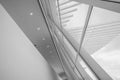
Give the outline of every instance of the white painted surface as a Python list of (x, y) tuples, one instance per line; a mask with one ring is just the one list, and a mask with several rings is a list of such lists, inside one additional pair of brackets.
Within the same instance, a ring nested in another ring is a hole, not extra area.
[(30, 41), (21, 30), (19, 27), (9, 15), (2, 6), (1, 4), (0, 6), (0, 80), (57, 80), (57, 76), (45, 60), (33, 45)]

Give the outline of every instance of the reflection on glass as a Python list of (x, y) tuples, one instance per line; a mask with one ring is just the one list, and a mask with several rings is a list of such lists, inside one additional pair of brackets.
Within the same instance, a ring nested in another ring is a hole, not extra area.
[(57, 9), (59, 14), (60, 21), (63, 28), (66, 29), (67, 33), (68, 31), (72, 37), (76, 39), (75, 40), (79, 43), (80, 43), (82, 30), (84, 26), (86, 17), (87, 16), (88, 8), (89, 6), (85, 4), (80, 3), (75, 1), (67, 0), (59, 0), (57, 7), (58, 5)]
[(86, 32), (84, 41), (82, 47), (84, 47), (86, 50), (96, 61), (114, 80), (120, 80), (120, 53), (119, 55), (120, 51), (119, 52), (120, 48), (120, 42), (119, 44), (120, 38), (120, 14), (115, 12), (110, 11), (108, 10), (95, 7), (94, 6), (91, 17), (90, 18), (89, 24)]
[(75, 50), (74, 49), (66, 39), (66, 38), (63, 37), (64, 42), (66, 46), (67, 46), (70, 51), (69, 52), (70, 57), (73, 59), (74, 62), (77, 54)]
[(65, 29), (69, 32), (72, 37), (79, 43), (80, 43), (81, 37), (81, 36), (85, 22), (85, 21), (87, 14), (88, 9), (88, 5), (82, 4), (81, 4), (76, 7), (77, 9), (78, 10), (73, 13), (73, 16), (67, 24), (67, 26), (63, 28)]

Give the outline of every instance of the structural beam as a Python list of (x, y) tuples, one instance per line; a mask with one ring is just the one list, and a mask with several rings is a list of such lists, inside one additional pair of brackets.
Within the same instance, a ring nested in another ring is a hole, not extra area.
[[(110, 2), (109, 2), (106, 0), (107, 1), (99, 0), (72, 0), (75, 1), (85, 4), (91, 5), (102, 8), (106, 9), (120, 13), (120, 4), (116, 3), (115, 2), (119, 0), (110, 0), (108, 0), (112, 2)], [(115, 1), (113, 2), (111, 1)]]

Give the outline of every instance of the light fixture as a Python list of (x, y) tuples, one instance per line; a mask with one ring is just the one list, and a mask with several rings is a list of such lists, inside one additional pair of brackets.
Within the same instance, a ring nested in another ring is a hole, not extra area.
[(33, 12), (31, 12), (30, 14), (32, 17), (33, 13)]
[(42, 38), (42, 40), (45, 40), (45, 38)]
[(40, 28), (40, 27), (38, 27), (37, 29), (39, 32)]

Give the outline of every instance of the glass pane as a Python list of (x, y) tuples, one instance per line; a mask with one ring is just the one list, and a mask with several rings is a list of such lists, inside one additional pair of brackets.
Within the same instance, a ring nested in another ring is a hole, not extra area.
[(91, 55), (102, 68), (115, 80), (120, 80), (120, 53), (119, 55), (120, 51), (120, 42), (119, 44), (120, 38), (120, 13), (118, 13), (104, 9), (98, 8), (99, 7), (94, 7), (92, 13), (89, 23), (84, 40), (82, 47), (84, 47), (87, 52)]
[(68, 52), (73, 61), (75, 62), (76, 57), (77, 53), (71, 45), (66, 39), (66, 38), (63, 37), (64, 42), (67, 47), (69, 50), (69, 52)]
[(55, 27), (55, 31), (58, 35), (58, 37), (60, 37), (62, 39), (63, 34), (56, 28)]
[(84, 26), (86, 17), (87, 16), (88, 8), (89, 6), (86, 4), (80, 3), (75, 1), (67, 0), (59, 0), (58, 4), (59, 3), (57, 6), (58, 6), (57, 9), (59, 14), (60, 24), (61, 22), (61, 27), (65, 29), (78, 43), (80, 43), (82, 30)]
[[(83, 75), (84, 73), (85, 77), (88, 77), (89, 75), (90, 79), (94, 80), (98, 80), (94, 74), (93, 72), (92, 74), (92, 72), (82, 59), (79, 57), (78, 56), (76, 63), (77, 67), (79, 68), (81, 65), (82, 67), (83, 68), (85, 72), (83, 73), (83, 70), (82, 73)], [(85, 74), (85, 73), (86, 73), (87, 74)]]
[(83, 80), (80, 74), (76, 68), (74, 68), (74, 71), (79, 78)]
[(81, 37), (81, 36), (85, 22), (85, 21), (87, 14), (88, 9), (88, 5), (82, 4), (81, 4), (77, 6), (77, 11), (73, 13), (73, 16), (68, 23), (65, 23), (68, 25), (63, 28), (66, 29), (75, 40), (79, 43), (80, 43)]
[(58, 34), (57, 38), (58, 37), (62, 40), (63, 40), (64, 43), (63, 44), (67, 47), (65, 48), (69, 50), (66, 51), (69, 51), (68, 54), (74, 62), (77, 54), (77, 53), (68, 41), (56, 27), (56, 31), (54, 31)]

